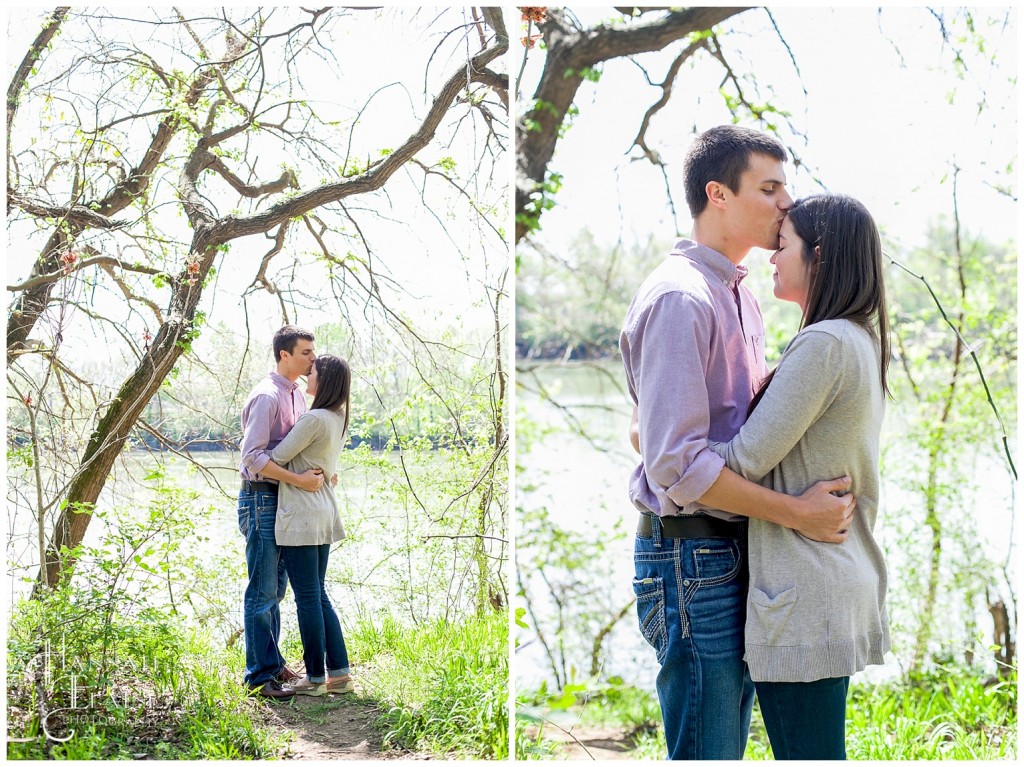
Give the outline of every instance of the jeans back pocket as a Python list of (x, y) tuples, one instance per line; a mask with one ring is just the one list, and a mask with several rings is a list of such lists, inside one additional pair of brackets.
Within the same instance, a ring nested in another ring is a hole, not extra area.
[(667, 635), (665, 589), (663, 577), (654, 576), (645, 578), (633, 578), (633, 588), (636, 596), (637, 612), (640, 630), (646, 641), (655, 649), (658, 663), (663, 663), (667, 650), (668, 640)]

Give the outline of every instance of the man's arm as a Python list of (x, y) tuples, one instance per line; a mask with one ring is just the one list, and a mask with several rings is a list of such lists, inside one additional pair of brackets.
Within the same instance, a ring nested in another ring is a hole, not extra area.
[(679, 509), (695, 502), (715, 481), (725, 464), (723, 458), (706, 449), (711, 414), (707, 378), (716, 318), (713, 307), (699, 295), (678, 291), (670, 291), (660, 295), (628, 323), (620, 341), (630, 392), (638, 406), (639, 437), (646, 481), (651, 488), (658, 487)]
[(850, 476), (818, 482), (799, 496), (792, 496), (769, 489), (745, 479), (726, 467), (712, 486), (698, 501), (707, 506), (774, 523), (792, 529), (813, 540), (832, 543), (843, 543), (847, 538), (856, 503), (852, 493), (838, 497), (831, 492), (848, 490), (851, 484)]
[(322, 469), (310, 469), (300, 474), (294, 473), (271, 460), (263, 468), (261, 472), (262, 476), (278, 480), (297, 487), (305, 491), (314, 492), (322, 486), (324, 480)]
[[(725, 466), (715, 482), (698, 500), (707, 506), (748, 517), (757, 518), (796, 530), (806, 537), (820, 542), (841, 543), (847, 539), (850, 522), (856, 505), (855, 499), (850, 493), (839, 498), (831, 493), (849, 490), (851, 482), (849, 477), (817, 482), (800, 496), (792, 496), (771, 490), (745, 479)], [(640, 453), (638, 409), (634, 406), (630, 429), (630, 440), (634, 450)]]
[(271, 461), (268, 448), (270, 437), (270, 425), (277, 416), (278, 401), (272, 395), (260, 394), (250, 404), (242, 440), (240, 446), (242, 465), (251, 476), (261, 476), (282, 481), (308, 491), (318, 490), (323, 480), (314, 470), (309, 470), (300, 475), (292, 472)]

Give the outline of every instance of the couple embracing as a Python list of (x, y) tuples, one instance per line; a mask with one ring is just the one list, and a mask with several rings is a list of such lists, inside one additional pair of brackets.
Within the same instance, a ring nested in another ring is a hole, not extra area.
[[(324, 588), (330, 545), (345, 537), (333, 489), (337, 482), (336, 468), (345, 440), (349, 417), (351, 374), (346, 361), (333, 355), (316, 356), (314, 334), (287, 324), (272, 338), (275, 367), (251, 392), (242, 410), (241, 485), (238, 501), (239, 528), (244, 537), (248, 579), (244, 597), (245, 683), (254, 694), (271, 699), (288, 699), (296, 694), (313, 695), (354, 690), (341, 624)], [(302, 677), (287, 667), (279, 646), (281, 624), (279, 604), (290, 580), (294, 594), (306, 675)], [(298, 384), (299, 377), (306, 377), (306, 393), (314, 398), (309, 408)]]
[[(629, 390), (636, 406), (631, 437), (642, 458), (630, 481), (630, 498), (640, 511), (635, 548), (635, 590), (641, 632), (657, 652), (657, 685), (670, 759), (742, 759), (756, 693), (775, 759), (845, 759), (845, 703), (851, 675), (882, 660), (890, 645), (885, 603), (887, 568), (873, 532), (879, 500), (879, 441), (886, 394), (889, 348), (880, 238), (871, 216), (857, 200), (841, 195), (818, 195), (794, 202), (786, 190), (784, 146), (772, 137), (738, 126), (721, 126), (698, 136), (685, 159), (685, 187), (695, 228), (643, 282), (628, 311), (619, 341)], [(763, 316), (754, 295), (741, 283), (748, 271), (741, 263), (753, 247), (773, 250), (774, 296), (801, 306), (803, 323), (771, 374), (765, 370)]]

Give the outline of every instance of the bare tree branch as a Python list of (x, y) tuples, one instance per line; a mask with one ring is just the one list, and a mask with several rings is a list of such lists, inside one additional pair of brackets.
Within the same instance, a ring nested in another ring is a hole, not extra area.
[(534, 95), (533, 103), (517, 126), (516, 215), (516, 243), (530, 231), (529, 217), (539, 218), (540, 211), (530, 212), (530, 201), (542, 184), (559, 138), (560, 129), (583, 81), (583, 72), (609, 59), (658, 50), (692, 33), (705, 31), (748, 8), (742, 7), (703, 7), (671, 11), (655, 21), (643, 21), (624, 28), (607, 25), (576, 31), (563, 10), (554, 8), (548, 9), (546, 20), (539, 25), (547, 48), (544, 70)]
[[(11, 128), (21, 100), (21, 93), (26, 86), (29, 76), (42, 54), (57, 33), (70, 10), (69, 6), (62, 6), (55, 9), (53, 13), (44, 23), (42, 28), (29, 48), (14, 75), (8, 88), (7, 99), (7, 157), (11, 157)], [(10, 176), (8, 168), (8, 190), (12, 188)]]

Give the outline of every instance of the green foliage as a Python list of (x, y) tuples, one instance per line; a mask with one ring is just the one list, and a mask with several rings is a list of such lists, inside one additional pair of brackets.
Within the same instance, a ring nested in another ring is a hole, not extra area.
[(524, 225), (529, 233), (540, 231), (540, 217), (543, 212), (552, 209), (555, 205), (555, 195), (560, 191), (563, 179), (562, 175), (548, 170), (543, 181), (539, 184), (531, 194), (529, 202), (525, 205), (523, 211), (516, 215), (516, 222)]
[(516, 328), (517, 356), (535, 359), (586, 359), (617, 355), (619, 334), (624, 315), (639, 281), (669, 250), (661, 244), (649, 242), (643, 245), (607, 248), (596, 242), (587, 231), (580, 233), (567, 252), (544, 255), (529, 248), (518, 248), (520, 261), (517, 283)]
[(188, 605), (179, 599), (185, 583), (195, 588), (209, 576), (200, 569), (206, 564), (183, 557), (183, 550), (202, 543), (196, 534), (197, 510), (193, 496), (167, 484), (159, 470), (146, 479), (157, 483), (155, 496), (141, 517), (137, 511), (99, 516), (105, 533), (98, 546), (82, 546), (63, 554), (73, 563), (61, 585), (15, 604), (11, 614), (7, 655), (10, 734), (28, 740), (9, 744), (9, 759), (258, 758), (275, 755), (283, 744), (258, 724), (253, 704), (240, 684), (243, 661), (239, 650), (227, 651), (188, 620)]
[(192, 321), (184, 326), (176, 345), (182, 349), (185, 354), (191, 354), (193, 343), (200, 335), (207, 319), (205, 312), (197, 309), (194, 313)]
[[(1003, 681), (979, 676), (974, 670), (953, 665), (925, 674), (879, 684), (853, 683), (847, 703), (847, 757), (852, 760), (975, 760), (1014, 759), (1017, 747), (1017, 707), (1016, 670)], [(545, 689), (520, 695), (517, 717), (517, 754), (518, 759), (558, 759), (567, 737), (550, 737), (579, 725), (596, 725), (621, 733), (618, 739), (629, 749), (628, 758), (635, 760), (663, 759), (666, 750), (657, 699), (652, 693), (622, 684), (611, 684), (604, 689), (583, 695), (570, 707), (559, 709), (546, 704), (559, 696), (548, 696)], [(759, 708), (755, 705), (744, 760), (772, 760), (772, 752)]]
[(362, 620), (346, 639), (364, 667), (360, 678), (385, 710), (381, 724), (388, 730), (384, 741), (419, 751), (427, 751), (441, 757), (493, 759), (508, 759), (508, 644), (508, 612), (499, 611), (453, 623), (440, 619), (414, 626), (405, 625), (389, 615), (377, 624)]
[(906, 684), (858, 685), (852, 687), (848, 709), (848, 755), (850, 759), (881, 760), (919, 760), (952, 759), (963, 760), (1012, 759), (1016, 751), (1017, 696), (1016, 671), (1006, 680), (985, 679), (968, 670), (946, 666), (928, 674), (912, 676)]
[(517, 579), (519, 586), (518, 596), (532, 619), (523, 634), (542, 642), (551, 674), (565, 695), (583, 691), (570, 688), (600, 665), (602, 633), (614, 615), (619, 614), (624, 606), (611, 604), (606, 583), (610, 578), (612, 553), (622, 547), (627, 534), (619, 528), (611, 534), (563, 528), (557, 524), (545, 506), (517, 507)]
[[(977, 544), (979, 533), (977, 515), (961, 513), (968, 495), (978, 491), (982, 466), (1007, 467), (1006, 485), (999, 489), (999, 478), (987, 482), (989, 492), (1002, 490), (1008, 497), (1012, 480), (1003, 447), (1001, 429), (967, 349), (961, 348), (957, 364), (957, 339), (925, 285), (902, 268), (891, 267), (887, 279), (894, 360), (890, 367), (890, 383), (902, 418), (889, 418), (883, 447), (882, 474), (907, 493), (902, 501), (882, 510), (881, 524), (895, 529), (891, 558), (900, 566), (888, 601), (896, 651), (908, 658), (915, 669), (923, 668), (927, 654), (962, 656), (972, 648), (978, 629), (976, 616), (1001, 594), (1009, 603), (1008, 586), (1000, 574), (1000, 568)], [(957, 237), (942, 217), (930, 228), (927, 244), (894, 257), (912, 273), (924, 276), (950, 321), (960, 328), (965, 340), (975, 351), (1012, 446), (1015, 442), (1016, 404), (1015, 380), (1017, 332), (1015, 307), (1016, 261), (1014, 250), (963, 232)], [(942, 636), (934, 630), (935, 608), (941, 604), (944, 615)]]
[(567, 68), (563, 74), (563, 79), (568, 79), (576, 76), (589, 82), (596, 83), (601, 79), (602, 71), (600, 67), (585, 67), (579, 70), (575, 70), (571, 68)]

